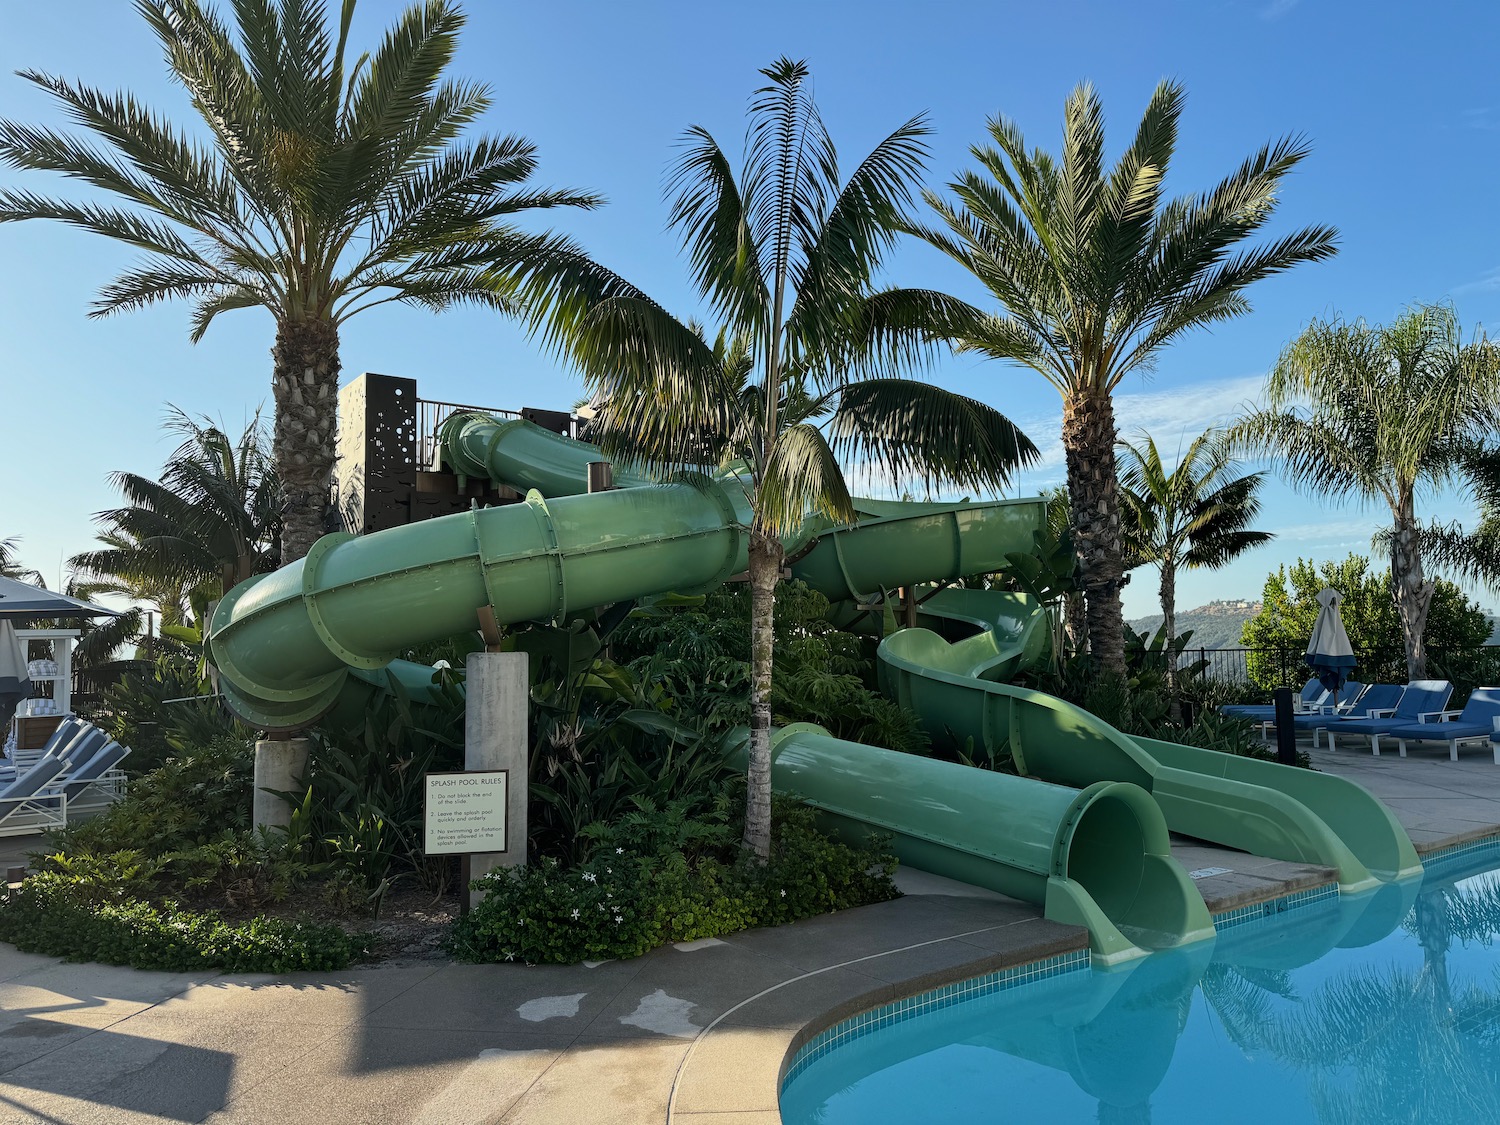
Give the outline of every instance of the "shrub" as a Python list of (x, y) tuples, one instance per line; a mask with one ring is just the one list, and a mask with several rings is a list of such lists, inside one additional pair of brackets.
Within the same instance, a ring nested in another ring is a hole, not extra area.
[[(772, 706), (778, 723), (814, 722), (838, 737), (911, 753), (925, 751), (929, 740), (913, 716), (874, 690), (874, 662), (863, 638), (834, 627), (827, 598), (799, 580), (779, 585), (775, 621), (776, 674), (773, 680)], [(748, 723), (749, 675), (749, 588), (738, 584), (719, 588), (690, 605), (637, 611), (611, 639), (616, 652), (644, 682), (661, 683), (681, 702), (674, 714), (704, 715), (708, 732), (719, 733)]]
[(121, 765), (133, 775), (149, 772), (173, 756), (229, 736), (247, 742), (254, 733), (238, 721), (212, 697), (212, 687), (201, 675), (197, 658), (183, 652), (161, 655), (152, 663), (125, 671), (118, 681), (104, 690), (99, 723), (111, 736), (133, 750)]
[(253, 754), (249, 744), (231, 736), (222, 736), (205, 746), (190, 749), (131, 782), (127, 795), (94, 818), (54, 836), (57, 849), (70, 854), (91, 853), (98, 855), (133, 851), (152, 858), (204, 844), (225, 832), (248, 828), (252, 792)]
[(891, 899), (898, 895), (890, 878), (897, 863), (880, 838), (854, 848), (819, 833), (812, 809), (778, 798), (771, 860), (764, 866), (734, 852), (720, 854), (725, 839), (735, 839), (739, 828), (718, 811), (697, 822), (683, 819), (673, 810), (646, 810), (632, 823), (590, 832), (597, 854), (579, 866), (568, 868), (552, 857), (526, 867), (497, 870), (474, 883), (487, 897), (454, 925), (450, 949), (465, 960), (561, 963), (636, 956), (660, 945), (720, 935), (756, 926), (780, 924), (834, 910)]
[(233, 925), (214, 913), (195, 913), (168, 902), (158, 905), (123, 895), (118, 887), (104, 884), (97, 870), (80, 876), (51, 870), (33, 875), (0, 903), (0, 938), (23, 950), (76, 961), (97, 961), (140, 968), (179, 972), (210, 968), (239, 972), (333, 971), (343, 969), (368, 954), (368, 937), (350, 934), (335, 926), (262, 917)]

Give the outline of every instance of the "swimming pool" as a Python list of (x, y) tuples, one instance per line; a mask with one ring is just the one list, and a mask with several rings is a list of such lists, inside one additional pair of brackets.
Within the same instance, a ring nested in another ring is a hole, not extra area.
[(989, 993), (957, 999), (931, 994), (837, 1029), (803, 1049), (781, 1093), (785, 1125), (881, 1125), (980, 1122), (1194, 1125), (1246, 1122), (1280, 1125), (1483, 1125), (1500, 1122), (1500, 873), (1500, 846), (1488, 844), (1430, 863), (1421, 884), (1386, 887), (1370, 895), (1299, 902), (1281, 913), (1223, 924), (1215, 941), (1145, 959), (1121, 969), (1064, 971), (1019, 983), (996, 978)]

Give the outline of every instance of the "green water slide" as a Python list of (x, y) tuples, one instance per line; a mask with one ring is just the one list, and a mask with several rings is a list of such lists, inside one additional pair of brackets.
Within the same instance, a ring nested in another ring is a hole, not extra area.
[[(936, 627), (901, 630), (882, 640), (879, 651), (881, 682), (890, 696), (914, 711), (938, 743), (961, 747), (971, 739), (990, 752), (1011, 753), (1020, 772), (1064, 785), (1084, 786), (1102, 779), (1132, 782), (1151, 792), (1173, 831), (1267, 857), (1336, 867), (1342, 889), (1350, 893), (1418, 874), (1422, 869), (1408, 837), (1389, 810), (1360, 786), (1333, 775), (1123, 734), (1084, 710), (1048, 694), (1000, 682), (1028, 664), (1041, 609), (1025, 597), (991, 591), (948, 589), (937, 592), (922, 606), (923, 622)], [(938, 628), (950, 634), (978, 625), (978, 631), (957, 640), (944, 639)]]
[[(924, 622), (973, 635), (953, 643), (926, 629), (904, 630), (882, 644), (882, 663), (894, 687), (933, 730), (1010, 746), (1036, 778), (1016, 778), (843, 742), (814, 729), (792, 728), (778, 739), (773, 782), (805, 795), (848, 832), (890, 832), (909, 864), (1041, 903), (1049, 916), (1089, 926), (1095, 952), (1108, 962), (1213, 933), (1201, 899), (1168, 851), (1166, 825), (1264, 854), (1335, 863), (1351, 886), (1416, 864), (1403, 834), (1365, 812), (1313, 814), (1306, 802), (1234, 772), (1255, 764), (1212, 754), (1214, 769), (1186, 749), (1132, 741), (1060, 700), (996, 682), (1035, 662), (1046, 650), (1046, 623), (1039, 608), (1023, 601), (970, 600), (944, 590), (924, 606)], [(227, 702), (248, 722), (271, 731), (301, 729), (338, 707), (360, 707), (390, 674), (418, 688), (431, 672), (392, 659), (404, 648), (476, 628), (478, 610), (489, 605), (498, 623), (549, 622), (658, 594), (709, 589), (745, 569), (749, 508), (741, 470), (655, 482), (640, 474), (617, 473), (615, 490), (586, 495), (588, 465), (600, 452), (523, 422), (459, 415), (442, 432), (442, 458), (456, 472), (529, 488), (524, 502), (439, 518), (366, 536), (326, 535), (304, 559), (236, 587), (216, 608), (205, 643)], [(851, 602), (919, 582), (944, 582), (1005, 567), (1009, 553), (1029, 550), (1044, 514), (1040, 501), (932, 504), (860, 500), (855, 525), (835, 527), (811, 518), (784, 542), (792, 571), (835, 602)], [(1290, 791), (1302, 773), (1268, 765), (1266, 777)]]
[[(1122, 734), (1098, 718), (1051, 695), (1010, 685), (1006, 681), (1043, 660), (1051, 642), (1045, 610), (1023, 594), (950, 588), (921, 592), (920, 629), (902, 630), (885, 639), (880, 648), (881, 675), (887, 692), (917, 713), (936, 739), (960, 749), (970, 739), (989, 750), (1010, 752), (1025, 775), (1080, 788), (1102, 779), (1130, 782), (1150, 790), (1174, 831), (1265, 856), (1335, 867), (1346, 893), (1417, 875), (1422, 869), (1408, 837), (1388, 809), (1357, 785), (1330, 775)], [(880, 616), (860, 609), (860, 601), (915, 581), (940, 582), (985, 571), (1005, 551), (1027, 551), (1041, 510), (1034, 501), (1013, 502), (1011, 511), (989, 504), (949, 505), (857, 500), (863, 520), (849, 528), (821, 528), (791, 565), (792, 572), (838, 604), (841, 623), (878, 629)], [(584, 489), (587, 462), (602, 456), (593, 448), (518, 424), (462, 416), (451, 423), (442, 446), (458, 471), (533, 484), (556, 496)]]
[[(744, 485), (732, 469), (715, 476), (578, 494), (597, 451), (523, 424), (471, 419), (449, 428), (444, 457), (468, 475), (483, 466), (461, 458), (468, 447), (485, 459), (486, 475), (547, 487), (558, 496), (529, 491), (524, 503), (472, 511), (364, 536), (326, 535), (305, 558), (232, 590), (215, 611), (206, 643), (226, 699), (247, 721), (267, 729), (300, 729), (337, 707), (360, 709), (389, 672), (416, 690), (431, 672), (392, 660), (405, 647), (475, 628), (479, 608), (490, 605), (499, 624), (560, 621), (582, 611), (667, 592), (710, 588), (745, 568), (748, 516)], [(1078, 790), (840, 742), (816, 731), (797, 729), (780, 734), (775, 772), (785, 786), (808, 792), (829, 818), (852, 833), (890, 832), (913, 865), (1036, 901), (1054, 919), (1088, 926), (1096, 954), (1105, 964), (1212, 936), (1212, 922), (1186, 874), (1170, 857), (1165, 823), (1148, 795), (1133, 784), (1105, 782)], [(1043, 511), (1038, 502), (950, 505), (862, 505), (862, 522), (846, 529), (810, 522), (784, 543), (795, 564), (832, 597), (844, 598), (867, 582), (891, 586), (1003, 567), (1007, 553), (1028, 548)]]

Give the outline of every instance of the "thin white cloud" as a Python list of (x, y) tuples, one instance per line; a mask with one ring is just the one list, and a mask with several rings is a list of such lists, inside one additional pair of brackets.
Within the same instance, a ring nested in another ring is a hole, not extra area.
[[(1143, 432), (1152, 435), (1167, 461), (1172, 462), (1177, 451), (1210, 426), (1223, 425), (1241, 412), (1245, 405), (1258, 400), (1266, 378), (1261, 373), (1178, 388), (1117, 393), (1114, 397), (1117, 430), (1124, 440), (1134, 440)], [(1060, 484), (1066, 479), (1064, 448), (1061, 439), (1061, 412), (1022, 419), (1017, 422), (1038, 447), (1042, 455), (1040, 463), (1021, 475), (1019, 493)]]
[(1486, 105), (1469, 107), (1459, 111), (1458, 128), (1482, 131), (1493, 131), (1500, 130), (1500, 109), (1494, 106)]
[(1280, 19), (1298, 6), (1301, 0), (1273, 0), (1259, 11), (1260, 18), (1269, 21)]
[(1451, 296), (1456, 296), (1473, 293), (1490, 292), (1500, 289), (1500, 266), (1488, 271), (1480, 277), (1454, 287), (1449, 291)]
[(1301, 543), (1317, 541), (1337, 546), (1358, 542), (1367, 544), (1380, 527), (1373, 517), (1361, 519), (1327, 520), (1275, 527), (1264, 529), (1274, 533), (1279, 541)]

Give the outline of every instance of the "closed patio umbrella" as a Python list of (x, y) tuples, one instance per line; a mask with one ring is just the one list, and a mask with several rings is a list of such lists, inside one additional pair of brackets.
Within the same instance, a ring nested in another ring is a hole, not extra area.
[(1331, 693), (1336, 706), (1338, 693), (1357, 663), (1340, 613), (1343, 597), (1336, 589), (1326, 587), (1316, 595), (1320, 608), (1306, 652), (1305, 660), (1312, 672)]
[(28, 673), (28, 664), (23, 644), (10, 621), (0, 619), (0, 731), (10, 723), (20, 701), (30, 695), (32, 686)]

